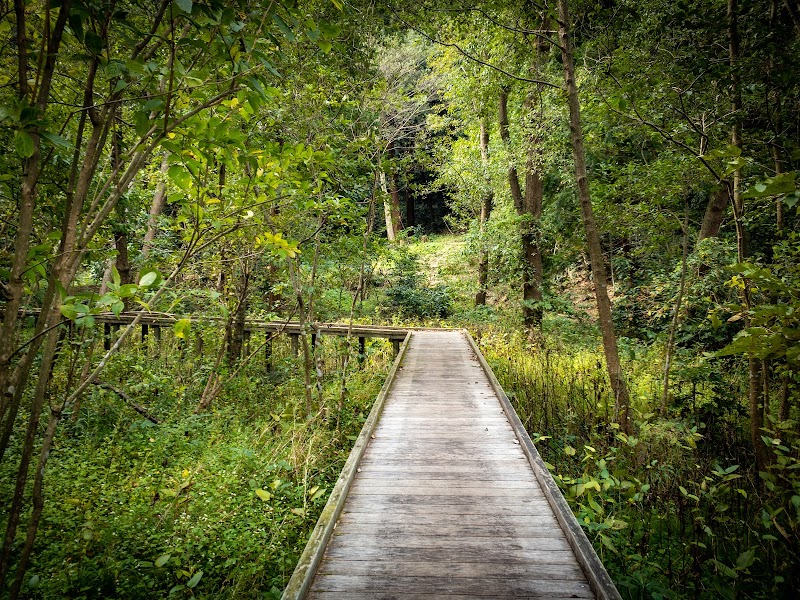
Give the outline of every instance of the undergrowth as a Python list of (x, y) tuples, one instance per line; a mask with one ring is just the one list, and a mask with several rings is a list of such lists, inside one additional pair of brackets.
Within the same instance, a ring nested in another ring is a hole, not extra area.
[[(522, 336), (484, 329), (481, 338), (482, 350), (584, 529), (624, 598), (793, 598), (800, 585), (798, 537), (800, 530), (800, 441), (791, 422), (782, 424), (780, 429), (766, 433), (776, 456), (768, 471), (757, 472), (747, 443), (747, 420), (734, 406), (711, 415), (706, 398), (719, 390), (700, 391), (695, 413), (662, 417), (651, 412), (653, 388), (642, 360), (633, 360), (628, 369), (641, 375), (630, 380), (636, 418), (633, 435), (622, 433), (614, 422), (613, 403), (602, 363), (602, 350), (585, 344), (564, 344), (562, 336), (551, 333), (543, 347), (533, 348)], [(716, 419), (713, 428), (703, 420), (710, 415)], [(742, 368), (730, 362), (728, 369)]]
[[(24, 592), (30, 598), (151, 598), (160, 597), (279, 598), (378, 392), (390, 360), (390, 347), (384, 342), (371, 342), (363, 369), (351, 364), (347, 380), (348, 394), (336, 428), (343, 340), (325, 339), (322, 347), (324, 376), (321, 383), (323, 401), (310, 421), (302, 417), (304, 401), (301, 365), (276, 346), (273, 372), (268, 373), (260, 356), (228, 384), (209, 412), (192, 414), (212, 363), (214, 346), (207, 347), (205, 359), (187, 351), (182, 358), (177, 344), (129, 344), (103, 375), (106, 381), (135, 398), (159, 423), (141, 417), (110, 391), (96, 387), (77, 411), (66, 417), (47, 468), (44, 517)], [(0, 475), (2, 497), (10, 496), (15, 461), (6, 457)]]

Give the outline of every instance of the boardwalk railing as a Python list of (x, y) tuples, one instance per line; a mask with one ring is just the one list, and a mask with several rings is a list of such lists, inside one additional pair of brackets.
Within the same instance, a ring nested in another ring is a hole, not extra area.
[[(312, 322), (304, 323), (293, 321), (246, 319), (243, 329), (245, 345), (252, 332), (261, 331), (273, 336), (283, 334), (290, 336), (292, 352), (297, 355), (299, 335), (312, 335), (312, 342), (317, 335), (326, 336), (350, 336), (359, 339), (359, 352), (363, 355), (365, 340), (377, 338), (386, 339), (392, 342), (395, 357), (410, 328), (356, 324), (351, 325), (342, 323)], [(225, 319), (218, 317), (197, 316), (141, 311), (127, 311), (117, 315), (109, 312), (91, 315), (95, 322), (104, 325), (106, 350), (110, 347), (110, 342), (112, 330), (129, 324), (139, 317), (142, 341), (152, 332), (158, 340), (161, 336), (161, 328), (174, 326), (180, 319), (188, 319), (192, 322), (201, 323), (224, 323)], [(39, 316), (39, 309), (19, 311), (21, 317)], [(4, 314), (0, 308), (0, 317)], [(271, 354), (268, 346), (267, 355)]]

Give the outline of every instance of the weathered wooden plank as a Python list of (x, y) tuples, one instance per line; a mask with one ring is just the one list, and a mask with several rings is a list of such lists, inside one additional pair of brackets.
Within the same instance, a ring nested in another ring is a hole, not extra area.
[[(411, 450), (398, 449), (396, 450), (384, 449), (376, 450), (371, 453), (371, 458), (398, 458), (415, 460), (419, 459), (442, 460), (446, 460), (452, 457), (454, 453), (446, 450), (440, 450), (432, 449), (428, 450), (420, 448)], [(504, 450), (486, 450), (483, 454), (484, 459), (492, 459), (500, 461), (506, 459), (512, 459), (517, 458), (524, 461), (525, 457), (519, 450), (515, 451), (509, 449), (508, 451)], [(457, 456), (452, 460), (461, 461), (469, 461), (469, 458), (461, 458)]]
[[(430, 600), (438, 598), (443, 598), (447, 600), (473, 600), (477, 597), (488, 599), (505, 600), (506, 596), (496, 595), (489, 591), (480, 596), (474, 594), (466, 595), (437, 592), (425, 593), (424, 591), (404, 592), (400, 594), (394, 591), (352, 591), (315, 591), (313, 597), (320, 600), (400, 600)], [(566, 600), (574, 596), (554, 594), (546, 596), (550, 600)], [(538, 596), (518, 596), (516, 600), (538, 600)]]
[(466, 478), (471, 482), (492, 481), (503, 482), (529, 479), (530, 473), (518, 467), (510, 466), (510, 463), (505, 463), (503, 472), (491, 473), (484, 468), (478, 467), (459, 467), (455, 470), (447, 470), (447, 465), (432, 465), (428, 468), (420, 467), (403, 471), (395, 469), (390, 465), (382, 467), (375, 462), (371, 466), (362, 465), (360, 473), (363, 477), (378, 480), (394, 480), (398, 481), (411, 478), (421, 481), (448, 481), (452, 484), (459, 483)]
[(367, 491), (371, 493), (387, 493), (386, 489), (398, 491), (399, 487), (393, 484), (403, 484), (403, 493), (417, 493), (416, 490), (431, 490), (448, 489), (456, 493), (461, 490), (484, 489), (490, 485), (492, 489), (519, 490), (528, 490), (541, 491), (536, 480), (532, 475), (528, 477), (519, 477), (506, 480), (497, 480), (493, 478), (488, 480), (489, 484), (480, 485), (477, 481), (470, 480), (466, 481), (460, 478), (455, 480), (412, 477), (382, 477), (365, 473), (363, 470), (351, 489)]
[(480, 596), (488, 594), (506, 597), (550, 598), (554, 592), (575, 598), (593, 598), (593, 594), (587, 583), (578, 583), (567, 580), (533, 580), (525, 578), (515, 579), (493, 579), (489, 581), (479, 578), (418, 577), (400, 576), (381, 576), (335, 575), (319, 574), (311, 588), (315, 591), (400, 591), (424, 589), (431, 592)]
[(497, 458), (493, 460), (471, 460), (465, 459), (448, 461), (444, 459), (427, 461), (423, 458), (411, 459), (386, 456), (381, 463), (371, 457), (365, 459), (360, 465), (361, 472), (366, 473), (384, 471), (392, 471), (402, 467), (404, 460), (411, 462), (406, 472), (410, 474), (442, 471), (467, 480), (469, 475), (479, 474), (483, 478), (489, 477), (493, 474), (486, 471), (494, 471), (498, 473), (498, 480), (508, 473), (528, 476), (530, 472), (525, 470), (526, 462), (524, 458), (511, 457)]
[(348, 547), (338, 544), (334, 541), (329, 546), (325, 554), (326, 562), (337, 559), (356, 560), (379, 562), (416, 561), (446, 564), (455, 563), (489, 562), (537, 565), (542, 568), (550, 564), (579, 566), (571, 550), (529, 550), (486, 548), (465, 548), (456, 546), (443, 548), (415, 547)]
[(482, 538), (499, 536), (504, 537), (516, 536), (525, 537), (562, 537), (556, 518), (548, 519), (543, 516), (537, 518), (535, 526), (532, 519), (527, 518), (520, 524), (505, 524), (499, 523), (493, 526), (478, 524), (466, 525), (459, 522), (438, 522), (433, 530), (431, 524), (409, 523), (386, 523), (340, 522), (333, 535), (344, 534), (368, 534), (377, 536), (398, 535), (403, 534), (436, 536), (441, 538), (460, 537)]
[(547, 537), (524, 537), (515, 535), (505, 536), (497, 535), (492, 538), (460, 536), (462, 537), (422, 535), (399, 533), (389, 536), (382, 536), (371, 533), (358, 534), (345, 532), (335, 532), (335, 539), (337, 543), (346, 547), (363, 549), (386, 548), (426, 548), (442, 550), (454, 549), (468, 551), (502, 551), (506, 550), (523, 551), (569, 551), (570, 548), (563, 535), (556, 535), (561, 532), (556, 528), (551, 531), (555, 536)]
[(388, 485), (365, 484), (360, 480), (351, 487), (350, 494), (354, 496), (361, 495), (380, 496), (382, 501), (385, 498), (395, 498), (399, 491), (403, 496), (422, 497), (427, 501), (433, 497), (440, 498), (446, 496), (451, 496), (459, 502), (473, 501), (478, 498), (531, 498), (546, 499), (540, 488), (531, 484), (526, 487), (499, 487), (492, 485), (465, 485), (461, 487), (425, 485), (414, 486), (403, 483)]
[(421, 497), (408, 498), (406, 503), (396, 503), (392, 504), (381, 502), (376, 498), (353, 497), (343, 510), (343, 514), (356, 514), (373, 513), (382, 514), (385, 519), (390, 511), (397, 515), (416, 520), (428, 515), (439, 515), (443, 513), (455, 516), (475, 515), (488, 516), (507, 516), (511, 515), (524, 516), (551, 515), (552, 509), (547, 502), (542, 500), (519, 502), (500, 499), (490, 502), (464, 504), (453, 501), (447, 502), (436, 502), (420, 500)]
[(498, 529), (507, 528), (520, 528), (537, 524), (541, 522), (548, 526), (555, 517), (547, 507), (543, 507), (537, 514), (514, 514), (456, 514), (450, 511), (433, 510), (426, 513), (422, 511), (415, 515), (413, 520), (409, 519), (399, 511), (388, 513), (380, 510), (366, 511), (342, 512), (336, 527), (344, 527), (356, 523), (362, 524), (366, 526), (414, 524), (433, 528), (440, 527), (448, 528), (456, 525), (469, 526), (479, 526), (494, 527)]
[[(516, 563), (496, 563), (486, 562), (456, 563), (451, 562), (444, 565), (430, 562), (414, 561), (391, 561), (381, 562), (350, 560), (336, 561), (336, 573), (354, 575), (395, 576), (413, 573), (417, 576), (444, 576), (456, 578), (481, 578), (485, 579), (506, 578), (522, 578), (527, 577), (538, 580), (568, 580), (582, 577), (582, 572), (577, 564), (547, 564), (542, 566)], [(320, 568), (319, 573), (336, 574), (329, 570), (331, 563), (325, 562)]]

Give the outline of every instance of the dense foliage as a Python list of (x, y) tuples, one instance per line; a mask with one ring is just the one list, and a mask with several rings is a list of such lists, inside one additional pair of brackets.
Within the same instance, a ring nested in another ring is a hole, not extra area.
[[(390, 355), (385, 343), (368, 344), (364, 357), (351, 335), (334, 341), (313, 333), (319, 321), (464, 326), (473, 331), (625, 598), (791, 597), (800, 587), (800, 414), (799, 253), (797, 160), (800, 149), (800, 9), (795, 1), (565, 2), (404, 2), (189, 0), (13, 0), (0, 10), (0, 141), (0, 359), (0, 521), (5, 533), (0, 562), (0, 594), (14, 597), (278, 597), (376, 392)], [(298, 321), (303, 331), (295, 347), (247, 327), (248, 319)], [(142, 332), (139, 318), (175, 314), (172, 330)], [(126, 313), (134, 323), (105, 331), (98, 317)]]

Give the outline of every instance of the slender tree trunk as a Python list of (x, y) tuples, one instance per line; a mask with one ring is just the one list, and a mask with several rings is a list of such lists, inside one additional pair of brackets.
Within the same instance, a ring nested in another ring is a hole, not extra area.
[(373, 189), (371, 194), (367, 216), (367, 225), (362, 239), (361, 256), (358, 285), (351, 303), (346, 341), (347, 349), (342, 368), (340, 383), (340, 390), (336, 418), (336, 429), (339, 430), (342, 413), (347, 393), (346, 381), (347, 371), (351, 356), (351, 344), (353, 333), (353, 323), (357, 304), (363, 295), (362, 288), (365, 283), (365, 274), (369, 240), (373, 230), (375, 218), (375, 207), (377, 192), (377, 175), (373, 182)]
[[(731, 144), (740, 149), (742, 148), (742, 111), (741, 80), (739, 72), (739, 63), (738, 0), (727, 0), (728, 37), (729, 45), (729, 64), (731, 75), (731, 106), (733, 114), (733, 126), (731, 134)], [(751, 355), (748, 360), (748, 400), (750, 411), (750, 434), (756, 457), (757, 468), (762, 469), (768, 464), (769, 460), (767, 449), (762, 441), (763, 413), (761, 377), (761, 362)], [(743, 201), (741, 193), (741, 171), (738, 169), (734, 171), (730, 192), (737, 236), (737, 259), (741, 264), (747, 257), (747, 243), (743, 220)], [(745, 279), (741, 295), (742, 305), (747, 313), (751, 307), (751, 292), (749, 280)], [(750, 318), (745, 317), (745, 326), (750, 327)]]
[(785, 421), (790, 418), (789, 387), (788, 385), (790, 377), (788, 373), (784, 372), (781, 377), (780, 403), (779, 410), (779, 421)]
[[(500, 91), (499, 98), (499, 129), (501, 140), (509, 152), (511, 151), (510, 144), (509, 124), (507, 107), (508, 101), (508, 90), (504, 88)], [(507, 175), (513, 203), (516, 210), (521, 211), (523, 207), (523, 196), (519, 180), (518, 172), (513, 160), (509, 154), (509, 165), (507, 171)]]
[(228, 363), (231, 365), (235, 364), (241, 357), (244, 337), (244, 331), (248, 306), (249, 286), (249, 275), (246, 265), (242, 267), (242, 272), (239, 280), (237, 304), (231, 321), (230, 328), (231, 333), (228, 339), (227, 354)]
[(400, 208), (400, 200), (399, 179), (397, 174), (393, 171), (389, 174), (389, 185), (391, 213), (391, 217), (395, 234), (396, 235), (404, 229), (401, 217)]
[[(17, 394), (27, 378), (27, 370), (23, 364), (22, 369), (12, 367), (11, 359), (18, 345), (17, 321), (24, 290), (23, 276), (27, 267), (27, 254), (29, 249), (37, 196), (37, 186), (42, 166), (41, 159), (40, 136), (35, 126), (29, 133), (33, 144), (33, 154), (22, 162), (22, 179), (16, 235), (7, 291), (8, 296), (4, 309), (3, 323), (0, 327), (0, 423), (10, 408), (14, 414), (10, 419), (13, 423), (19, 401)], [(50, 31), (50, 14), (46, 15), (47, 55), (39, 74), (38, 89), (32, 90), (28, 84), (29, 68), (26, 9), (24, 0), (13, 0), (16, 25), (16, 47), (18, 79), (17, 97), (21, 101), (36, 106), (43, 117), (50, 98), (50, 91), (56, 66), (56, 60), (71, 7), (71, 0), (65, 0), (61, 5), (54, 25)], [(25, 377), (21, 379), (17, 376), (25, 373)]]
[(160, 171), (160, 176), (153, 199), (150, 210), (147, 225), (147, 230), (143, 239), (142, 252), (142, 257), (147, 258), (151, 252), (155, 238), (158, 232), (158, 222), (166, 204), (166, 184), (165, 175), (169, 166), (166, 154), (162, 160)]
[[(527, 165), (525, 193), (521, 189), (518, 172), (512, 160), (507, 172), (510, 189), (515, 209), (522, 218), (521, 230), (523, 303), (522, 308), (524, 326), (529, 333), (541, 323), (541, 308), (535, 304), (542, 300), (540, 278), (542, 269), (538, 240), (538, 224), (542, 208), (542, 181), (536, 169), (534, 161), (530, 159)], [(499, 97), (499, 124), (501, 139), (509, 150), (510, 140), (507, 104), (508, 96), (507, 90), (502, 90)], [(534, 145), (530, 144), (529, 152), (534, 153)]]
[(406, 220), (405, 227), (413, 227), (416, 225), (415, 208), (415, 199), (414, 195), (411, 191), (407, 185), (404, 189), (404, 195), (406, 211)]
[(386, 175), (382, 170), (379, 175), (380, 187), (383, 192), (383, 203), (385, 224), (386, 224), (387, 239), (391, 242), (395, 241), (397, 233), (396, 224), (393, 217), (392, 204), (392, 199), (386, 181)]
[(63, 404), (58, 408), (51, 409), (51, 414), (48, 421), (34, 477), (34, 483), (32, 493), (32, 501), (33, 509), (27, 529), (25, 542), (19, 559), (17, 563), (17, 571), (9, 596), (10, 600), (16, 600), (19, 596), (24, 579), (29, 559), (33, 550), (36, 535), (44, 507), (44, 500), (43, 491), (45, 470), (58, 424), (61, 419), (64, 408)]
[(17, 529), (24, 506), (24, 498), (30, 464), (33, 454), (35, 441), (48, 384), (50, 379), (49, 374), (56, 352), (56, 347), (58, 340), (58, 330), (53, 330), (47, 333), (38, 382), (31, 405), (27, 429), (23, 440), (15, 486), (10, 507), (8, 511), (6, 527), (2, 551), (0, 555), (0, 589), (3, 589), (10, 565), (11, 556)]
[(576, 180), (592, 269), (598, 314), (609, 378), (615, 400), (615, 407), (618, 421), (623, 431), (629, 433), (631, 429), (629, 410), (629, 393), (620, 362), (616, 336), (613, 325), (611, 304), (608, 294), (604, 259), (596, 223), (594, 218), (587, 175), (577, 86), (575, 82), (572, 47), (569, 32), (569, 16), (567, 0), (558, 0), (559, 20), (559, 38), (561, 46), (565, 81), (569, 105), (570, 125)]
[(682, 227), (683, 239), (682, 257), (681, 270), (678, 293), (675, 301), (675, 305), (665, 353), (664, 368), (664, 374), (661, 401), (661, 414), (666, 415), (669, 392), (669, 383), (675, 339), (678, 326), (680, 322), (680, 314), (685, 288), (689, 240), (689, 204), (688, 197), (685, 201), (684, 219)]
[(494, 196), (488, 167), (489, 130), (485, 118), (481, 118), (479, 143), (485, 184), (486, 188), (483, 193), (479, 220), (480, 238), (480, 245), (478, 263), (478, 277), (479, 287), (475, 301), (476, 305), (486, 305), (488, 274), (488, 263), (489, 255), (486, 240), (486, 227), (491, 214)]

